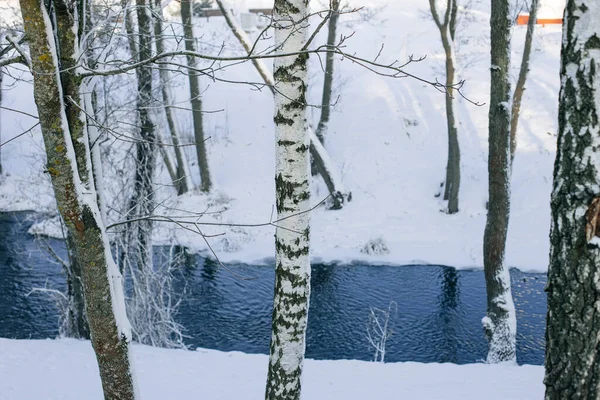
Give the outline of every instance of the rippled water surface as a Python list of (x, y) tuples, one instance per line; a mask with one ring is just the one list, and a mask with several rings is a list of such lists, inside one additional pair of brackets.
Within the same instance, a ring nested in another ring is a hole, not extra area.
[[(397, 305), (397, 310), (392, 316), (389, 326), (392, 333), (387, 342), (385, 361), (453, 362), (458, 363), (476, 362), (485, 358), (486, 346), (480, 322), (485, 312), (485, 292), (484, 277), (482, 271), (457, 271), (453, 268), (433, 266), (407, 266), (403, 267), (314, 265), (307, 340), (307, 357), (319, 359), (356, 359), (371, 360), (374, 352), (366, 337), (371, 307), (386, 309), (393, 300)], [(204, 347), (228, 351), (233, 350), (255, 353), (268, 353), (274, 277), (274, 269), (268, 266), (228, 265), (230, 272), (199, 256), (188, 258), (179, 271), (177, 289), (187, 290), (177, 318), (186, 328), (187, 342), (193, 347)], [(31, 223), (25, 213), (0, 214), (0, 337), (21, 338), (39, 338), (56, 337), (58, 329), (58, 311), (50, 294), (29, 291), (42, 287), (63, 290), (65, 285), (60, 266), (53, 263), (44, 251), (40, 250), (45, 244), (37, 242), (26, 233)], [(543, 363), (546, 298), (543, 290), (546, 280), (545, 274), (528, 274), (513, 270), (511, 274), (518, 321), (518, 359), (520, 363), (539, 364)], [(51, 240), (51, 244), (62, 257), (66, 253), (61, 241)], [(164, 263), (164, 252), (157, 248), (155, 260)], [(242, 280), (231, 272), (253, 279)]]

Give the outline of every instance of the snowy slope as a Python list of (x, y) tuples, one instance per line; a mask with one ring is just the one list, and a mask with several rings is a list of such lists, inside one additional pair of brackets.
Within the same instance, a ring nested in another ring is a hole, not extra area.
[[(443, 94), (415, 80), (382, 78), (346, 61), (337, 63), (334, 85), (339, 100), (334, 108), (325, 143), (354, 199), (342, 211), (315, 210), (312, 220), (312, 253), (314, 260), (397, 264), (426, 263), (481, 268), (487, 194), (487, 108), (458, 99), (458, 112), (462, 175), (459, 215), (443, 214), (444, 204), (436, 195), (445, 172), (447, 145)], [(205, 81), (204, 108), (226, 111), (206, 114), (209, 159), (216, 191), (209, 196), (194, 194), (175, 200), (172, 192), (163, 187), (157, 196), (166, 205), (197, 212), (224, 210), (223, 214), (202, 216), (197, 222), (251, 224), (268, 223), (274, 206), (274, 143), (271, 94), (244, 86)], [(526, 270), (546, 271), (548, 261), (549, 205), (557, 125), (558, 72), (561, 32), (560, 26), (544, 26), (537, 30), (529, 82), (523, 101), (518, 150), (513, 171), (512, 215), (509, 230), (507, 264)], [(385, 42), (380, 61), (406, 60), (409, 55), (428, 55), (424, 61), (409, 66), (407, 70), (429, 80), (443, 79), (443, 54), (438, 32), (428, 15), (428, 4), (425, 0), (353, 2), (357, 5), (367, 4), (367, 11), (377, 11), (370, 21), (361, 21), (359, 16), (344, 16), (340, 34), (356, 33), (345, 50), (373, 58)], [(41, 144), (38, 131), (36, 137), (19, 139), (3, 148), (2, 155), (9, 176), (0, 187), (0, 209), (49, 208), (47, 182), (41, 172)], [(459, 27), (457, 52), (460, 78), (466, 80), (464, 93), (470, 100), (485, 103), (489, 94), (489, 1), (474, 0), (470, 9), (464, 11)], [(273, 227), (200, 227), (205, 234), (226, 234), (209, 240), (221, 260), (252, 262), (268, 260), (274, 255)], [(199, 33), (204, 33), (203, 42), (226, 41), (229, 53), (242, 53), (220, 18), (200, 21)], [(176, 240), (197, 250), (207, 251), (206, 243), (196, 234), (170, 226), (157, 229), (156, 238), (160, 243)], [(34, 112), (30, 85), (22, 82), (5, 94), (6, 106)], [(3, 141), (30, 125), (28, 117), (1, 110)], [(226, 70), (219, 76), (226, 79), (257, 81), (261, 79), (249, 63)], [(317, 58), (312, 58), (309, 100), (317, 105), (320, 100), (322, 76)], [(515, 81), (520, 60), (525, 27), (514, 27), (513, 62)], [(373, 240), (384, 244), (389, 253), (369, 255), (360, 250)], [(313, 203), (317, 203), (327, 195), (323, 183), (313, 184)], [(559, 12), (564, 0), (544, 1), (545, 13)], [(179, 87), (175, 95), (178, 101), (186, 100), (187, 88)], [(266, 1), (239, 1), (246, 7), (268, 5)], [(180, 125), (190, 127), (188, 115), (180, 112)], [(319, 110), (313, 107), (310, 116), (314, 125), (318, 121)], [(196, 167), (192, 169), (198, 183)]]
[[(346, 360), (332, 361), (306, 360), (303, 381), (303, 398), (313, 400), (343, 399), (348, 400), (380, 399), (449, 400), (517, 400), (538, 399), (543, 397), (543, 366), (529, 366), (472, 364), (464, 365), (442, 364), (398, 363), (385, 364)], [(134, 344), (132, 351), (141, 397), (146, 400), (199, 398), (217, 400), (246, 399), (263, 399), (268, 359), (267, 355), (255, 355), (236, 352), (228, 353), (211, 350), (188, 351), (162, 349)], [(0, 399), (21, 400), (38, 399), (57, 400), (102, 399), (102, 394), (98, 372), (90, 342), (71, 340), (12, 340), (0, 338), (0, 352), (3, 361), (0, 365)]]

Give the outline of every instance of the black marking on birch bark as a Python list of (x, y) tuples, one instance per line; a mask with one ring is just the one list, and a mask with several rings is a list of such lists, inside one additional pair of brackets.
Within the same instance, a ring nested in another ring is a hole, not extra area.
[[(286, 200), (291, 200), (296, 204), (309, 198), (310, 194), (306, 189), (299, 193), (296, 191), (304, 187), (308, 187), (308, 181), (306, 180), (296, 183), (297, 182), (292, 182), (284, 178), (281, 173), (276, 176), (275, 182), (276, 184), (276, 206), (278, 211), (280, 212), (285, 210), (285, 204)], [(287, 211), (295, 211), (295, 209), (291, 209)]]
[(278, 145), (285, 146), (291, 146), (296, 144), (297, 143), (296, 141), (286, 140), (278, 140), (277, 143)]
[(282, 15), (297, 14), (301, 11), (290, 2), (286, 0), (275, 0), (274, 8), (276, 8), (278, 13)]
[[(280, 240), (276, 240), (276, 251), (282, 251), (290, 258), (297, 258), (301, 256), (309, 254), (309, 247), (305, 246), (298, 248), (294, 250), (294, 246), (287, 244)], [(299, 245), (300, 240), (297, 237), (295, 245)]]
[(276, 125), (284, 125), (293, 126), (294, 124), (294, 120), (290, 118), (287, 118), (283, 116), (280, 110), (278, 110), (276, 116), (274, 117), (274, 121)]
[(584, 48), (587, 50), (592, 49), (600, 49), (600, 38), (595, 34), (591, 37), (590, 37), (586, 43)]

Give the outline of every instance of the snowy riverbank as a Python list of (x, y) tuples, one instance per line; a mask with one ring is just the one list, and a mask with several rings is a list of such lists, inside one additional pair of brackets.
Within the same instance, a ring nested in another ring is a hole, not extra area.
[[(531, 366), (471, 364), (466, 365), (444, 364), (397, 363), (383, 364), (349, 360), (333, 361), (306, 360), (303, 384), (303, 398), (313, 400), (345, 399), (350, 400), (376, 399), (455, 400), (517, 400), (538, 399), (543, 397), (543, 366)], [(252, 399), (264, 398), (264, 387), (268, 358), (264, 355), (243, 354), (238, 352), (228, 353), (211, 350), (188, 351), (159, 349), (135, 344), (132, 350), (135, 370), (142, 399), (148, 400), (204, 398), (213, 400)], [(102, 395), (96, 361), (89, 342), (73, 340), (18, 340), (0, 339), (0, 353), (3, 361), (0, 365), (0, 399), (22, 400), (37, 399), (58, 400), (101, 399)]]
[[(352, 191), (353, 201), (340, 211), (314, 210), (312, 218), (311, 240), (313, 260), (325, 262), (357, 262), (375, 264), (436, 264), (467, 268), (481, 268), (487, 194), (487, 106), (476, 106), (460, 98), (457, 105), (462, 171), (459, 214), (444, 214), (445, 203), (436, 197), (445, 173), (447, 146), (443, 93), (412, 79), (391, 79), (373, 74), (347, 62), (338, 62), (334, 95), (339, 95), (326, 136), (326, 147), (340, 170), (345, 186)], [(207, 144), (215, 189), (211, 195), (189, 194), (176, 200), (163, 170), (157, 190), (157, 201), (178, 211), (161, 210), (165, 214), (226, 210), (221, 214), (205, 215), (193, 221), (213, 223), (258, 224), (270, 222), (274, 203), (274, 145), (271, 95), (265, 91), (255, 91), (244, 85), (230, 85), (205, 81), (204, 108), (225, 111), (205, 114), (209, 140)], [(506, 259), (509, 266), (528, 271), (545, 271), (548, 266), (550, 213), (549, 205), (557, 126), (558, 74), (561, 28), (551, 25), (537, 28), (530, 75), (523, 102), (513, 175), (512, 204)], [(442, 79), (443, 53), (439, 35), (422, 0), (388, 2), (370, 1), (370, 11), (387, 2), (387, 6), (368, 22), (344, 20), (340, 29), (344, 35), (356, 31), (346, 51), (373, 57), (385, 42), (382, 60), (427, 55), (425, 60), (406, 69), (429, 80)], [(40, 131), (10, 143), (1, 150), (7, 176), (0, 185), (0, 210), (33, 209), (52, 210), (50, 188), (44, 175)], [(459, 45), (457, 49), (460, 79), (466, 79), (464, 94), (474, 101), (486, 103), (489, 93), (489, 3), (477, 1), (465, 12), (458, 29)], [(208, 240), (222, 261), (267, 262), (274, 256), (273, 226), (200, 226), (204, 234), (222, 234)], [(194, 250), (209, 253), (206, 243), (198, 234), (171, 226), (158, 228), (155, 235), (156, 243), (178, 242)], [(10, 78), (5, 78), (4, 106), (35, 113), (30, 83), (24, 82), (12, 87)], [(7, 140), (36, 122), (27, 116), (2, 109), (2, 140)], [(200, 31), (234, 46), (232, 51), (240, 51), (222, 19), (201, 20)], [(221, 72), (224, 79), (247, 81), (260, 80), (252, 66), (246, 63)], [(525, 27), (513, 28), (513, 73), (516, 78), (524, 39)], [(309, 101), (319, 103), (322, 77), (317, 59), (313, 59)], [(316, 204), (327, 194), (321, 181), (313, 185), (313, 200)], [(60, 231), (48, 224), (36, 227), (39, 232), (54, 234)], [(177, 101), (186, 101), (185, 89), (176, 91)], [(189, 127), (189, 119), (181, 113), (181, 126)], [(311, 109), (313, 124), (318, 118), (318, 110)], [(193, 166), (194, 180), (198, 183), (197, 169)], [(380, 251), (366, 252), (368, 247), (375, 247)]]

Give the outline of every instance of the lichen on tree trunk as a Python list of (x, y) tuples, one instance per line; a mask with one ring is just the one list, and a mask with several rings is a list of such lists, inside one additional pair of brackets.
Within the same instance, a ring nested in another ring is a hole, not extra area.
[(516, 316), (511, 291), (510, 275), (505, 260), (506, 241), (510, 210), (510, 83), (509, 79), (510, 65), (510, 31), (511, 25), (508, 0), (493, 0), (491, 8), (491, 77), (489, 119), (489, 158), (488, 165), (489, 187), (489, 205), (484, 237), (484, 267), (487, 295), (487, 315), (482, 321), (489, 344), (487, 362), (492, 363), (516, 360)]
[(600, 243), (596, 205), (600, 196), (600, 124), (598, 118), (600, 111), (600, 81), (598, 77), (598, 64), (600, 60), (600, 3), (580, 0), (568, 0), (564, 14), (561, 71), (561, 88), (559, 98), (559, 128), (551, 206), (550, 260), (547, 285), (548, 303), (546, 338), (545, 382), (546, 388), (545, 398), (549, 400), (570, 399), (600, 399), (600, 360), (598, 356), (600, 341)]
[[(275, 240), (276, 252), (276, 271), (274, 301), (266, 397), (270, 400), (299, 400), (300, 396), (310, 289), (309, 230), (310, 215), (309, 160), (309, 140), (306, 116), (307, 54), (274, 59), (275, 96), (276, 168), (275, 180), (276, 186), (276, 205), (278, 217)], [(301, 50), (307, 39), (307, 24), (305, 20), (308, 10), (308, 0), (276, 0), (274, 11), (276, 51), (285, 53)]]
[[(81, 267), (86, 310), (94, 349), (97, 357), (105, 399), (135, 399), (135, 389), (130, 367), (129, 347), (130, 333), (124, 310), (124, 302), (121, 277), (113, 262), (90, 171), (89, 143), (85, 134), (78, 136), (80, 131), (71, 132), (70, 126), (79, 124), (74, 120), (69, 121), (69, 115), (76, 116), (69, 112), (63, 90), (69, 83), (61, 80), (77, 79), (64, 74), (75, 74), (74, 70), (60, 72), (60, 61), (75, 58), (68, 52), (76, 52), (76, 48), (61, 48), (55, 40), (56, 29), (60, 29), (60, 16), (53, 15), (59, 26), (53, 27), (44, 3), (37, 0), (21, 0), (20, 4), (26, 34), (29, 41), (34, 82), (34, 95), (47, 157), (47, 170), (50, 175), (59, 211), (74, 242), (75, 251)], [(72, 26), (65, 26), (73, 34), (78, 31)], [(56, 51), (59, 47), (62, 54), (60, 58)]]

